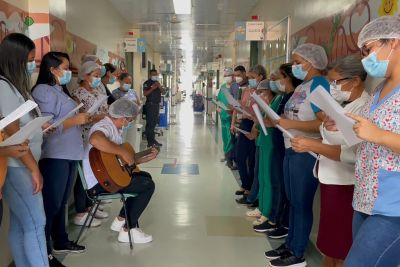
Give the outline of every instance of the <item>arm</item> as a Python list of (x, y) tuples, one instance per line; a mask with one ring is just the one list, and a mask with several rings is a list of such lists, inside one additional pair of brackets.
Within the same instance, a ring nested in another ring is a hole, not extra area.
[(230, 129), (233, 134), (235, 132), (234, 125), (235, 127), (237, 112), (234, 110), (233, 110), (231, 122), (231, 126)]
[(151, 86), (144, 90), (143, 91), (145, 97), (146, 95), (146, 97), (152, 93), (154, 91), (159, 88), (160, 84), (157, 82), (155, 83)]
[(400, 153), (400, 135), (380, 128), (365, 118), (352, 114), (345, 114), (356, 121), (354, 125), (354, 130), (358, 137), (366, 141), (387, 147), (391, 150), (396, 153)]
[(259, 132), (257, 128), (256, 129), (256, 125), (253, 125), (253, 126), (251, 130), (250, 134), (246, 135), (246, 137), (250, 140), (254, 140), (258, 138)]
[(94, 147), (101, 151), (112, 154), (118, 155), (130, 166), (134, 164), (135, 163), (134, 159), (134, 155), (133, 155), (126, 150), (121, 146), (111, 141), (107, 138), (103, 132), (99, 131), (94, 131), (96, 132), (92, 133), (89, 139), (90, 144)]
[(341, 151), (341, 146), (339, 145), (333, 145), (323, 144), (321, 139), (306, 138), (301, 136), (292, 139), (291, 140), (292, 144), (292, 148), (297, 152), (300, 153), (309, 152), (311, 151), (324, 156), (332, 160), (336, 161), (340, 161)]
[(312, 133), (319, 132), (319, 128), (323, 121), (325, 116), (323, 112), (319, 112), (315, 114), (317, 118), (316, 120), (308, 121), (301, 121), (291, 120), (283, 118), (279, 120), (278, 124), (284, 128), (287, 129), (294, 129), (299, 130), (304, 132), (308, 132)]
[(77, 126), (83, 125), (89, 123), (91, 120), (91, 118), (89, 114), (87, 113), (80, 113), (76, 115), (70, 118), (69, 118), (63, 122), (63, 128), (64, 130), (67, 129)]

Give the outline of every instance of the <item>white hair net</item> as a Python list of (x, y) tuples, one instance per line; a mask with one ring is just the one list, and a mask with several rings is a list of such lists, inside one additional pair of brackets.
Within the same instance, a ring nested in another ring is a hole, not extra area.
[(234, 73), (234, 72), (233, 68), (229, 67), (226, 67), (224, 70), (224, 75), (233, 75)]
[(137, 116), (139, 109), (137, 104), (125, 98), (121, 98), (113, 102), (109, 107), (109, 114), (111, 117), (116, 119), (121, 118), (129, 118)]
[(81, 62), (82, 64), (86, 62), (92, 61), (95, 62), (99, 60), (99, 58), (95, 55), (84, 55), (82, 58)]
[(322, 70), (326, 68), (328, 64), (328, 59), (325, 51), (324, 48), (318, 45), (313, 44), (309, 43), (307, 43), (299, 46), (293, 50), (292, 54), (296, 54), (300, 56), (312, 64), (313, 67), (319, 70)]
[(400, 16), (383, 16), (375, 19), (370, 22), (364, 26), (359, 35), (357, 44), (360, 49), (368, 41), (382, 39), (400, 39)]
[(78, 82), (80, 82), (83, 80), (84, 80), (85, 75), (89, 74), (96, 70), (102, 68), (98, 64), (92, 61), (88, 61), (81, 65), (81, 66), (78, 73)]
[(271, 89), (270, 86), (269, 80), (265, 79), (266, 80), (262, 80), (259, 84), (258, 83), (257, 90), (259, 90)]

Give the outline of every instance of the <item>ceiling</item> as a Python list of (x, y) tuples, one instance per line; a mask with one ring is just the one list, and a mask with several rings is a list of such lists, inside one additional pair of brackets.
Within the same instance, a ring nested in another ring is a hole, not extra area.
[(178, 59), (192, 58), (195, 67), (208, 62), (214, 61), (215, 56), (222, 52), (228, 45), (234, 45), (229, 43), (229, 35), (233, 32), (235, 21), (249, 20), (250, 12), (260, 0), (192, 0), (192, 15), (175, 15), (174, 11), (173, 0), (109, 0), (127, 21), (131, 23), (133, 29), (141, 29), (141, 37), (144, 37), (151, 47), (156, 51), (160, 52), (163, 60), (174, 60), (176, 55)]

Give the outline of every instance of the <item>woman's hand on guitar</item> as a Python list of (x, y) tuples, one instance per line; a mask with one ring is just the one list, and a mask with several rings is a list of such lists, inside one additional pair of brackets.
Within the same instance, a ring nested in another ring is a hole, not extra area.
[(143, 158), (138, 159), (137, 164), (142, 164), (150, 161), (156, 158), (159, 152), (156, 148), (153, 147), (151, 153), (146, 156), (142, 157)]

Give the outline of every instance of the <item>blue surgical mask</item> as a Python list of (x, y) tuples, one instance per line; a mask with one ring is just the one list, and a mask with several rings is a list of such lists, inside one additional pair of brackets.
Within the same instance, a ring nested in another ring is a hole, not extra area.
[(159, 77), (158, 79), (158, 76), (152, 76), (151, 79), (153, 81), (158, 81)]
[(256, 79), (249, 79), (248, 83), (249, 81), (249, 86), (252, 88), (256, 88), (258, 85), (258, 83)]
[(113, 76), (109, 79), (109, 84), (114, 84), (116, 80), (116, 78), (117, 77)]
[(125, 91), (129, 91), (131, 88), (131, 84), (125, 84), (124, 83), (123, 88)]
[(28, 74), (31, 75), (33, 74), (36, 68), (36, 64), (34, 60), (29, 62), (28, 62), (26, 66)]
[(377, 56), (377, 54), (380, 50), (380, 48), (377, 52), (373, 52), (363, 59), (362, 58), (362, 63), (365, 70), (368, 74), (369, 75), (376, 78), (385, 78), (389, 63), (389, 59), (392, 53), (393, 49), (391, 51), (387, 59), (385, 60), (379, 60)]
[(126, 130), (130, 129), (134, 127), (134, 123), (132, 122), (130, 122), (126, 125), (128, 126), (123, 126), (122, 130), (124, 131), (128, 131)]
[(106, 72), (106, 67), (105, 66), (101, 66), (101, 77), (104, 77), (105, 76), (107, 71)]
[(68, 84), (71, 80), (72, 76), (72, 72), (70, 71), (64, 70), (63, 72), (63, 76), (59, 77), (57, 77), (60, 85), (64, 85)]
[(92, 88), (97, 88), (99, 86), (101, 82), (101, 78), (94, 78), (96, 77), (92, 78), (91, 84), (90, 84)]
[(278, 86), (276, 81), (274, 81), (270, 80), (269, 82), (269, 86), (270, 86), (272, 92), (276, 93), (280, 93)]
[(304, 80), (306, 77), (308, 73), (308, 71), (303, 70), (303, 66), (300, 64), (295, 64), (297, 65), (292, 65), (292, 72), (295, 77), (300, 80)]

